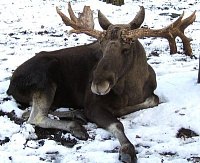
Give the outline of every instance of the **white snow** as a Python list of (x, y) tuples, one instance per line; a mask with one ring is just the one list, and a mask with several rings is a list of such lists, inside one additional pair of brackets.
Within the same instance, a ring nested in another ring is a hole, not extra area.
[[(182, 128), (190, 129), (200, 135), (200, 86), (197, 82), (198, 68), (198, 59), (192, 59), (182, 54), (169, 55), (168, 41), (160, 38), (146, 38), (141, 40), (148, 57), (151, 52), (156, 50), (160, 57), (151, 56), (148, 61), (154, 69), (157, 75), (157, 85), (156, 93), (160, 98), (162, 103), (156, 107), (136, 112), (120, 118), (121, 121), (124, 125), (126, 135), (135, 146), (137, 151), (138, 163), (181, 163), (192, 162), (190, 158), (196, 157), (200, 157), (200, 136), (189, 138), (176, 138), (177, 131)], [(0, 110), (7, 112), (14, 110), (19, 118), (24, 112), (20, 110), (14, 100), (8, 101), (2, 100), (7, 97), (6, 93), (9, 83), (9, 79), (12, 73), (17, 67), (36, 53), (40, 51), (49, 51), (89, 43), (95, 39), (82, 34), (78, 36), (73, 35), (68, 38), (67, 31), (72, 28), (64, 26), (54, 7), (58, 6), (64, 13), (67, 13), (67, 1), (61, 0), (39, 0), (35, 1), (29, 0), (0, 0)], [(72, 148), (67, 148), (52, 140), (44, 140), (44, 144), (42, 147), (37, 141), (31, 140), (35, 135), (34, 126), (25, 123), (21, 126), (14, 123), (6, 116), (0, 116), (0, 141), (7, 137), (11, 138), (9, 142), (0, 146), (0, 162), (5, 163), (11, 162), (16, 163), (59, 162), (66, 163), (84, 163), (88, 162), (93, 163), (118, 163), (118, 153), (107, 152), (119, 148), (119, 142), (111, 134), (91, 123), (85, 126), (90, 136), (95, 138), (84, 141), (80, 141)], [(153, 0), (125, 0), (125, 5), (120, 7), (107, 4), (98, 0), (78, 0), (70, 2), (76, 14), (82, 11), (84, 5), (90, 5), (94, 12), (95, 28), (101, 30), (97, 20), (97, 11), (100, 9), (108, 18), (113, 23), (127, 23), (131, 21), (139, 10), (139, 6), (144, 5), (146, 13), (144, 24), (151, 28), (161, 28), (169, 24), (176, 19), (170, 18), (170, 14), (174, 13), (181, 14), (184, 10), (185, 16), (189, 16), (193, 11), (197, 10), (197, 17), (195, 22), (186, 29), (185, 34), (194, 39), (191, 43), (194, 55), (198, 58), (200, 53), (200, 20), (199, 16), (200, 8), (200, 0), (165, 0), (161, 1)], [(182, 51), (182, 44), (179, 38), (177, 40), (178, 51)], [(45, 30), (49, 32), (48, 34), (38, 34), (38, 32), (44, 32)], [(163, 155), (163, 153), (172, 153), (175, 155)], [(60, 37), (54, 37), (57, 35), (63, 35)], [(67, 137), (69, 134), (63, 135)]]

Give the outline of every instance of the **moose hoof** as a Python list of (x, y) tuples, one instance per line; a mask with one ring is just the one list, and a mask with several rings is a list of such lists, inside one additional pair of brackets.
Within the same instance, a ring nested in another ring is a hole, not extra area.
[(70, 127), (70, 131), (72, 135), (81, 140), (87, 140), (89, 136), (87, 133), (86, 129), (82, 126), (79, 124), (75, 122), (72, 123), (74, 124)]
[(22, 114), (22, 118), (26, 120), (28, 120), (28, 119), (30, 116), (31, 111), (29, 110), (30, 111), (26, 111)]
[(87, 140), (89, 136), (87, 133), (88, 132), (78, 131), (74, 131), (73, 130), (72, 135), (81, 140)]
[(124, 144), (126, 145), (122, 145), (120, 149), (119, 156), (119, 160), (126, 163), (137, 163), (137, 159), (135, 149), (133, 145), (131, 144)]

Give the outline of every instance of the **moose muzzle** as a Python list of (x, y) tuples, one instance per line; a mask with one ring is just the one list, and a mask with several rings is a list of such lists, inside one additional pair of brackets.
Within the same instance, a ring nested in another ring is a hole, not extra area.
[(91, 88), (92, 92), (98, 95), (106, 95), (108, 92), (109, 94), (110, 88), (111, 90), (110, 85), (108, 81), (105, 81), (100, 84), (94, 84), (94, 82), (92, 82)]

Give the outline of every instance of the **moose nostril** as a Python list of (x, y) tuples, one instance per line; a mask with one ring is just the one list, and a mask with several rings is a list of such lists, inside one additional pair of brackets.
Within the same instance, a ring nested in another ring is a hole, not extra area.
[(114, 85), (116, 78), (115, 74), (113, 73), (111, 73), (107, 79), (107, 81), (111, 84), (109, 85)]
[(112, 85), (114, 84), (114, 78), (111, 77), (107, 79), (111, 86)]

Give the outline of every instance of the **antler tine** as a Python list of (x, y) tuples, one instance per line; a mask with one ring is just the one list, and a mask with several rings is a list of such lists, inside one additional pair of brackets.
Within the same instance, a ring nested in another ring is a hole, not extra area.
[(124, 31), (122, 34), (122, 36), (125, 41), (133, 39), (133, 40), (136, 39), (146, 37), (162, 37), (167, 39), (169, 43), (170, 49), (170, 54), (174, 54), (177, 53), (177, 48), (175, 40), (178, 35), (182, 40), (183, 44), (183, 48), (186, 55), (191, 56), (192, 56), (192, 51), (190, 43), (190, 41), (192, 41), (193, 40), (189, 38), (184, 35), (184, 30), (191, 24), (195, 21), (196, 15), (195, 16), (196, 12), (195, 10), (190, 16), (183, 20), (182, 19), (184, 15), (184, 12), (181, 14), (177, 20), (168, 26), (161, 29), (156, 29), (158, 30), (144, 28), (132, 30), (130, 31)]
[(195, 21), (196, 17), (196, 9), (191, 15), (183, 20), (181, 26), (181, 27), (184, 32), (185, 27), (186, 28)]
[(71, 5), (70, 1), (68, 4), (68, 12), (72, 21), (74, 22), (78, 22), (78, 20), (73, 11)]
[(76, 17), (71, 7), (70, 1), (68, 4), (68, 11), (71, 19), (70, 19), (64, 14), (60, 11), (58, 7), (56, 7), (57, 12), (60, 16), (62, 20), (67, 26), (70, 26), (74, 29), (69, 31), (69, 36), (72, 33), (84, 33), (88, 35), (98, 39), (100, 36), (102, 32), (95, 30), (94, 27), (93, 13), (90, 8), (89, 6), (84, 6), (83, 12), (80, 14), (79, 18)]
[(165, 28), (173, 28), (179, 26), (184, 15), (184, 10), (183, 12), (178, 18), (175, 22), (172, 23), (168, 26)]
[(75, 29), (78, 28), (75, 22), (71, 21), (66, 15), (62, 13), (58, 7), (56, 5), (56, 10), (57, 12), (60, 16), (62, 20), (65, 24), (66, 26), (70, 26)]

